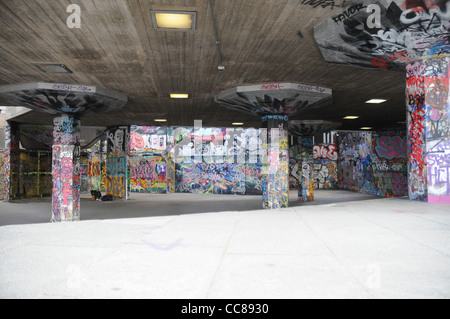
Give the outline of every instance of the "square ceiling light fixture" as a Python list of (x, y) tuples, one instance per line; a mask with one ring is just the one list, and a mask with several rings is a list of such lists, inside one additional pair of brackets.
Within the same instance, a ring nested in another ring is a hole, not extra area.
[(180, 30), (182, 31), (195, 30), (196, 24), (196, 12), (180, 11), (170, 11), (152, 10), (151, 13), (154, 27), (158, 30)]
[(63, 64), (56, 64), (36, 63), (32, 65), (34, 65), (42, 71), (48, 73), (72, 73), (72, 72), (68, 67)]

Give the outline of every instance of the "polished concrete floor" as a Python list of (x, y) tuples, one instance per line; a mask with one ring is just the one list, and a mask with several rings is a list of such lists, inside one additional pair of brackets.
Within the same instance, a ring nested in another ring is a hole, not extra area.
[(297, 203), (293, 193), (291, 207), (283, 210), (262, 211), (260, 197), (176, 194), (166, 195), (132, 194), (131, 201), (93, 202), (86, 197), (82, 201), (81, 222), (50, 224), (50, 200), (34, 200), (0, 204), (0, 298), (264, 298), (450, 298), (450, 206), (415, 202), (404, 199), (381, 199), (344, 191), (317, 191), (315, 203)]

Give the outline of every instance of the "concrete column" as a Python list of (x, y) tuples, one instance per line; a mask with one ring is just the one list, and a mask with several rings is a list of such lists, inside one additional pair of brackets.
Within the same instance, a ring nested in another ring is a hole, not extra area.
[(20, 141), (19, 134), (19, 128), (16, 123), (7, 121), (5, 129), (5, 143), (4, 166), (4, 187), (2, 191), (4, 195), (3, 197), (4, 201), (8, 201), (19, 196), (20, 155), (20, 149), (19, 145)]
[(263, 127), (267, 129), (267, 160), (264, 164), (262, 178), (263, 176), (263, 208), (266, 209), (288, 208), (289, 196), (289, 166), (288, 143), (288, 117), (280, 115), (268, 115), (263, 117)]
[(107, 148), (106, 171), (105, 183), (106, 187), (106, 194), (113, 196), (113, 198), (125, 199), (126, 201), (129, 197), (128, 168), (128, 150), (129, 140), (128, 127), (120, 127), (118, 128), (110, 129), (107, 134)]
[(62, 115), (54, 118), (52, 157), (53, 191), (52, 194), (52, 222), (64, 222), (80, 220), (80, 129), (81, 127), (80, 122), (77, 118), (66, 115)]
[(426, 201), (433, 203), (443, 203), (450, 204), (450, 139), (449, 70), (450, 58), (427, 59), (407, 65), (407, 87), (406, 96), (407, 106), (409, 147), (408, 152), (409, 159), (408, 164), (408, 172), (409, 176), (408, 183), (410, 199)]

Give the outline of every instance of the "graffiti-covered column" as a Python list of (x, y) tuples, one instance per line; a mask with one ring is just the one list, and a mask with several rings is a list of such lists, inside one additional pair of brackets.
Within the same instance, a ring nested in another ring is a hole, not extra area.
[(81, 127), (79, 118), (68, 115), (62, 115), (54, 118), (53, 135), (52, 160), (53, 189), (52, 196), (52, 222), (61, 222), (76, 221), (80, 220), (80, 131)]
[(436, 58), (416, 62), (407, 66), (407, 94), (406, 98), (408, 110), (408, 137), (409, 141), (408, 156), (408, 170), (409, 176), (408, 183), (410, 199), (439, 203), (450, 204), (450, 140), (449, 71), (450, 58)]
[(425, 82), (426, 128), (427, 173), (428, 185), (428, 202), (435, 203), (450, 204), (450, 117), (449, 80), (450, 72), (449, 68), (450, 62), (450, 57), (425, 60), (423, 61), (425, 66), (424, 71)]
[(107, 134), (107, 148), (106, 171), (105, 183), (107, 195), (111, 195), (115, 199), (129, 199), (128, 184), (128, 157), (127, 153), (128, 149), (129, 132), (128, 127), (122, 126), (114, 129), (110, 129)]
[(5, 143), (4, 166), (4, 189), (0, 190), (3, 192), (3, 200), (8, 201), (19, 196), (19, 181), (20, 159), (19, 136), (19, 128), (17, 123), (7, 121), (5, 129)]
[(289, 194), (289, 166), (288, 143), (288, 117), (281, 115), (268, 115), (263, 117), (263, 127), (267, 129), (267, 163), (264, 163), (263, 172), (263, 208), (267, 209), (288, 208)]
[(420, 62), (406, 66), (407, 73), (406, 74), (407, 80), (406, 93), (407, 115), (408, 141), (408, 191), (410, 200), (416, 200), (427, 201), (427, 180), (426, 157), (425, 122), (426, 111), (425, 100), (425, 80), (423, 74), (424, 65)]

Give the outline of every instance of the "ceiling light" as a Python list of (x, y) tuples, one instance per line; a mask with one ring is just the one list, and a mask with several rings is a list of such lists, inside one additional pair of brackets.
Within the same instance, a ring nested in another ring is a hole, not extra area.
[(47, 64), (43, 63), (45, 64), (32, 64), (41, 70), (42, 71), (48, 73), (72, 73), (72, 71), (63, 64)]
[(362, 127), (359, 129), (364, 130), (370, 130), (374, 128), (370, 127)]
[(153, 121), (158, 122), (167, 122), (167, 120), (165, 119), (156, 119)]
[(359, 116), (347, 116), (342, 119), (350, 120), (354, 120), (359, 118)]
[(172, 30), (194, 30), (196, 22), (196, 12), (169, 11), (151, 11), (153, 22), (155, 29)]
[(170, 98), (175, 99), (185, 99), (189, 98), (189, 95), (187, 94), (170, 94)]
[(371, 104), (380, 104), (385, 102), (388, 100), (382, 99), (372, 99), (367, 101), (364, 103)]
[(244, 123), (240, 123), (236, 122), (231, 124), (234, 126), (240, 126), (244, 125)]

